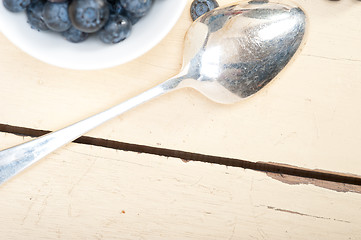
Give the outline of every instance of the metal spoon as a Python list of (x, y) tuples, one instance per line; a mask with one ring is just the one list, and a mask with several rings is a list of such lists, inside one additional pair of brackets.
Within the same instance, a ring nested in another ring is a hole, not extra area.
[(182, 87), (191, 87), (197, 89), (213, 101), (224, 103), (232, 103), (237, 102), (256, 93), (274, 78), (288, 63), (299, 47), (305, 34), (306, 18), (304, 12), (297, 6), (258, 0), (254, 0), (247, 3), (235, 4), (215, 9), (199, 18), (192, 24), (185, 38), (185, 43), (183, 67), (178, 75), (151, 89), (110, 109), (67, 127), (23, 144), (7, 149), (0, 152), (0, 184), (7, 180), (55, 150), (79, 137), (99, 125), (153, 98)]

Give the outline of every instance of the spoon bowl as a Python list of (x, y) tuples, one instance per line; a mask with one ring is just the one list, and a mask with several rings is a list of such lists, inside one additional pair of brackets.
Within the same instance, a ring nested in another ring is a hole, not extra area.
[(100, 113), (60, 130), (45, 135), (39, 138), (5, 150), (0, 151), (0, 184), (62, 146), (70, 142), (103, 123), (131, 109), (156, 97), (176, 89), (187, 87), (195, 88), (214, 101), (222, 103), (234, 103), (255, 94), (273, 79), (288, 63), (299, 47), (305, 34), (306, 16), (299, 7), (278, 3), (270, 3), (265, 0), (254, 0), (247, 3), (235, 4), (213, 10), (196, 20), (189, 29), (185, 39), (185, 46), (182, 70), (178, 75), (141, 94)]
[(253, 1), (247, 3), (230, 5), (207, 13), (195, 21), (188, 31), (185, 41), (184, 57), (182, 74), (193, 80), (188, 82), (188, 86), (195, 88), (214, 101), (222, 103), (233, 103), (255, 94), (274, 78), (286, 65), (297, 51), (305, 34), (306, 18), (304, 13), (299, 7), (273, 3)]

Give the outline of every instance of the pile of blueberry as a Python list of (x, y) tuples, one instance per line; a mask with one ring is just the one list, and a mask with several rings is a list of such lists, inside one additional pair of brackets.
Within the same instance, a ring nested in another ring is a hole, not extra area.
[(148, 13), (154, 0), (3, 0), (3, 4), (5, 8), (12, 12), (20, 12), (25, 10), (28, 22), (32, 28), (41, 31), (52, 31), (61, 33), (68, 41), (76, 43), (84, 41), (92, 34), (97, 33), (101, 41), (108, 44), (113, 44), (121, 42), (130, 35), (132, 27), (137, 21)]

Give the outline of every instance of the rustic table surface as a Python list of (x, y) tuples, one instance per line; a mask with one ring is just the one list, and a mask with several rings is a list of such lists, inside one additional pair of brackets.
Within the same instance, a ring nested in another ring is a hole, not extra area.
[[(309, 30), (306, 44), (300, 54), (274, 82), (247, 101), (232, 105), (222, 105), (210, 101), (194, 90), (184, 89), (154, 100), (109, 122), (47, 157), (15, 178), (0, 187), (0, 239), (258, 239), (361, 239), (361, 22), (361, 2), (357, 0), (297, 0), (309, 17)], [(47, 65), (25, 54), (0, 34), (0, 149), (6, 148), (75, 122), (127, 99), (161, 82), (177, 73), (181, 65), (183, 37), (191, 22), (189, 14), (190, 0), (180, 20), (162, 42), (151, 51), (130, 63), (110, 69), (95, 71), (71, 71)], [(221, 6), (231, 0), (219, 0)]]

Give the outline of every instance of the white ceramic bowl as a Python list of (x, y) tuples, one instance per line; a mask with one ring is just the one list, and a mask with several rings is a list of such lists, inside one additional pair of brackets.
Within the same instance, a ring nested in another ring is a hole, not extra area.
[(107, 45), (103, 43), (94, 35), (86, 41), (78, 44), (70, 43), (56, 33), (44, 32), (39, 32), (31, 29), (26, 21), (26, 16), (24, 12), (20, 13), (12, 13), (6, 10), (0, 0), (0, 29), (5, 36), (13, 43), (21, 49), (32, 56), (44, 62), (57, 66), (65, 68), (81, 70), (89, 70), (107, 68), (122, 64), (130, 61), (140, 56), (152, 48), (164, 38), (175, 24), (183, 11), (188, 0), (155, 0), (150, 12), (133, 27), (130, 37), (118, 44), (112, 45)]

